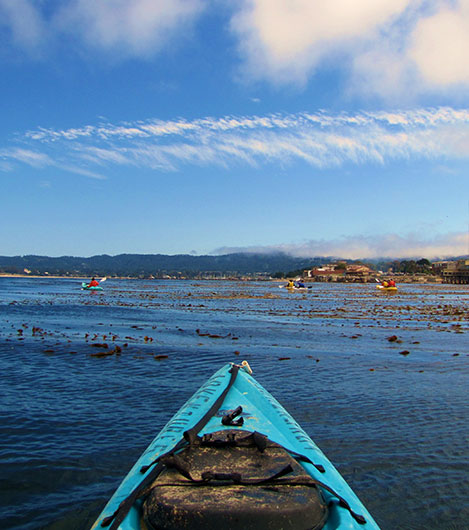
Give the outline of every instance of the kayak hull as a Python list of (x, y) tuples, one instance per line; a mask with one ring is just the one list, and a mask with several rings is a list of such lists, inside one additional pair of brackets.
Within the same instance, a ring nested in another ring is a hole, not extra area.
[(87, 283), (83, 282), (82, 285), (81, 289), (83, 290), (96, 291), (103, 291), (103, 288), (100, 286), (94, 286), (90, 287)]
[(388, 287), (386, 287), (381, 285), (377, 285), (377, 288), (382, 291), (385, 292), (397, 292), (397, 287), (392, 287), (394, 286)]
[[(347, 501), (353, 511), (364, 516), (367, 524), (358, 523), (348, 510), (339, 504), (339, 500), (331, 493), (321, 488), (321, 492), (329, 506), (329, 517), (322, 528), (329, 530), (379, 529), (372, 517), (358, 498), (325, 455), (276, 399), (263, 388), (247, 371), (240, 369), (235, 381), (227, 393), (219, 410), (199, 432), (199, 436), (234, 427), (221, 425), (221, 416), (228, 411), (242, 406), (244, 423), (242, 430), (260, 433), (289, 450), (305, 456), (315, 463), (299, 462), (307, 474), (314, 479), (322, 482)], [(221, 368), (192, 396), (166, 425), (135, 464), (111, 498), (92, 528), (99, 529), (104, 518), (113, 514), (123, 500), (139, 485), (149, 472), (142, 474), (140, 470), (142, 466), (147, 466), (157, 458), (175, 447), (182, 438), (184, 432), (192, 428), (214, 404), (230, 380), (230, 373), (233, 365), (230, 363)], [(136, 501), (118, 528), (122, 530), (142, 530), (141, 517), (142, 505), (141, 501)], [(322, 466), (325, 472), (318, 471), (317, 465)]]

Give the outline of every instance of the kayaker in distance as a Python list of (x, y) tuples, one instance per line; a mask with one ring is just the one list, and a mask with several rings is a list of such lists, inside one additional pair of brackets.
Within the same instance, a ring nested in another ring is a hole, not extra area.
[(295, 282), (295, 287), (300, 288), (305, 288), (305, 285), (303, 281), (301, 280), (299, 280)]
[(293, 289), (295, 286), (293, 280), (288, 280), (288, 283), (286, 287), (290, 289)]
[(95, 287), (99, 286), (99, 282), (93, 277), (89, 284), (88, 283), (88, 287)]

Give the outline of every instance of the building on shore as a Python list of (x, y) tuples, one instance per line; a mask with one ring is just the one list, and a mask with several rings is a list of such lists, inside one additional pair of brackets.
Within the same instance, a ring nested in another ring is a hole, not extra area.
[(330, 264), (304, 271), (304, 277), (319, 282), (354, 282), (365, 283), (369, 281), (374, 273), (370, 268), (364, 265), (351, 265), (343, 263), (339, 263), (337, 264)]
[(469, 259), (453, 261), (440, 261), (432, 264), (432, 268), (434, 272), (443, 278), (443, 283), (458, 284), (469, 284)]

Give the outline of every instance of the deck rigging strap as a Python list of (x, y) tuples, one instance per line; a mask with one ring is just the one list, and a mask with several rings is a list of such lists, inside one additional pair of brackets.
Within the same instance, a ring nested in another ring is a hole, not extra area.
[[(279, 470), (270, 476), (256, 479), (245, 479), (240, 473), (232, 472), (227, 473), (223, 472), (204, 471), (199, 480), (193, 477), (190, 470), (180, 458), (176, 455), (171, 455), (161, 459), (161, 463), (165, 466), (173, 469), (179, 473), (194, 485), (206, 485), (212, 481), (232, 482), (236, 484), (245, 485), (258, 485), (272, 482), (294, 471), (290, 463)], [(168, 483), (163, 483), (162, 486), (168, 486)], [(182, 484), (176, 484), (179, 486)]]
[(192, 446), (198, 438), (198, 434), (213, 416), (217, 413), (223, 402), (229, 390), (233, 385), (240, 368), (238, 365), (233, 365), (230, 371), (231, 375), (230, 379), (226, 387), (211, 407), (195, 426), (183, 433), (183, 439), (181, 439), (175, 447), (166, 453), (157, 457), (156, 459), (146, 466), (142, 466), (139, 472), (144, 473), (164, 456), (173, 454), (187, 444), (186, 441)]
[(220, 395), (212, 406), (207, 412), (199, 421), (195, 426), (188, 430), (183, 433), (184, 438), (190, 443), (188, 444), (193, 444), (197, 438), (198, 434), (213, 416), (217, 413), (223, 402), (227, 394), (231, 387), (234, 383), (240, 368), (241, 367), (237, 365), (233, 365), (230, 371), (231, 375), (230, 380), (228, 384), (224, 390)]
[(154, 468), (130, 494), (129, 496), (122, 501), (116, 511), (111, 515), (103, 519), (101, 523), (101, 527), (106, 527), (112, 524), (109, 530), (117, 530), (119, 525), (125, 518), (133, 504), (145, 491), (150, 484), (157, 478), (165, 466), (160, 462), (161, 458), (171, 455), (184, 446), (186, 440), (191, 445), (198, 439), (197, 435), (214, 415), (218, 412), (229, 390), (234, 383), (240, 368), (240, 366), (234, 364), (230, 370), (231, 377), (226, 387), (214, 403), (198, 423), (188, 430), (183, 433), (183, 438), (169, 451), (161, 455), (148, 466), (142, 467), (141, 472), (146, 473), (151, 466), (156, 465)]

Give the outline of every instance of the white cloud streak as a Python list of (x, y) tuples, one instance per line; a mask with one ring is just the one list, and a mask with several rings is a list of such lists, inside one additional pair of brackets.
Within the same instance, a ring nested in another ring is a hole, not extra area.
[(188, 165), (230, 167), (244, 165), (255, 167), (280, 164), (286, 167), (296, 163), (303, 163), (319, 168), (339, 167), (348, 165), (377, 164), (384, 165), (401, 160), (452, 160), (469, 158), (469, 109), (454, 109), (446, 107), (398, 112), (364, 112), (352, 114), (301, 113), (297, 114), (238, 117), (206, 118), (191, 121), (183, 120), (167, 121), (151, 120), (132, 123), (91, 125), (63, 130), (43, 129), (28, 132), (18, 141), (21, 145), (0, 150), (0, 159), (9, 167), (15, 162), (37, 167), (41, 166), (74, 167), (77, 172), (101, 175), (113, 167), (126, 166), (168, 171), (178, 170)]
[(330, 240), (311, 240), (300, 243), (293, 243), (268, 246), (246, 247), (225, 247), (214, 250), (213, 254), (224, 254), (236, 252), (263, 253), (281, 252), (298, 257), (315, 257), (326, 256), (348, 259), (399, 258), (413, 258), (442, 259), (449, 257), (466, 255), (468, 251), (468, 234), (462, 232), (439, 235), (426, 239), (414, 234), (403, 235), (387, 234), (376, 236), (353, 236)]
[(70, 165), (37, 150), (14, 147), (16, 148), (0, 149), (0, 170), (7, 172), (12, 172), (16, 168), (15, 163), (19, 163), (37, 169), (56, 168), (63, 171), (80, 175), (95, 179), (105, 179), (106, 177), (89, 169), (75, 165)]
[(48, 155), (40, 152), (29, 149), (20, 148), (16, 148), (10, 149), (0, 149), (0, 159), (3, 159), (5, 161), (15, 161), (23, 163), (32, 167), (38, 168), (42, 168), (53, 164), (53, 162)]

